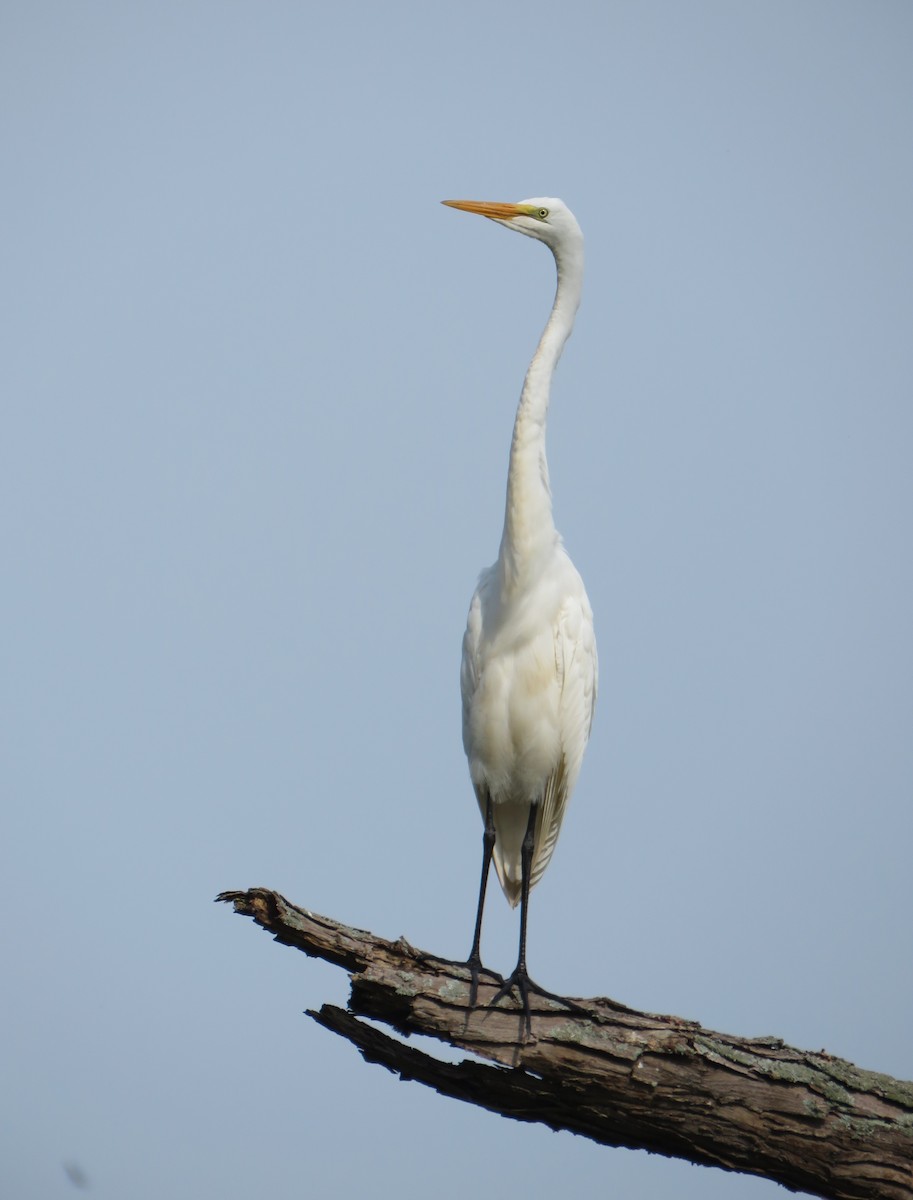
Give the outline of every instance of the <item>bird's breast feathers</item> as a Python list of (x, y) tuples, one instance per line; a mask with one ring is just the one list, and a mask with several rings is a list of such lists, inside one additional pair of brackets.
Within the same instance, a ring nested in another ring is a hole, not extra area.
[(495, 800), (539, 801), (550, 778), (560, 769), (571, 786), (578, 772), (590, 730), (596, 694), (597, 669), (592, 614), (581, 579), (564, 554), (560, 572), (554, 572), (561, 587), (539, 586), (507, 608), (496, 594), (491, 571), (484, 574), (472, 602), (464, 641), (461, 680), (463, 699), (463, 739), (474, 783), (487, 789)]

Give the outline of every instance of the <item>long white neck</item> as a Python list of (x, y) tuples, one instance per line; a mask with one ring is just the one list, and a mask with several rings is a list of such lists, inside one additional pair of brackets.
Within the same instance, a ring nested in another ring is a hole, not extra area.
[(572, 330), (582, 291), (583, 257), (582, 243), (556, 251), (557, 289), (552, 311), (527, 372), (514, 424), (508, 475), (505, 519), (498, 560), (503, 588), (509, 591), (522, 586), (542, 556), (552, 550), (558, 538), (553, 520), (546, 451), (546, 428), (552, 378), (564, 346)]

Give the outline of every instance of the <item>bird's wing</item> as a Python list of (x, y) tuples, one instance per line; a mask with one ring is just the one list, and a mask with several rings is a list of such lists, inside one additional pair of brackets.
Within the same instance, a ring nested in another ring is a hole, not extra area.
[[(482, 577), (469, 604), (469, 615), (465, 621), (465, 631), (463, 635), (463, 658), (459, 667), (459, 689), (463, 702), (463, 749), (469, 761), (473, 760), (469, 715), (482, 670), (479, 649), (482, 638)], [(476, 799), (484, 822), (487, 805), (487, 793), (483, 794), (472, 780)]]
[(547, 781), (537, 815), (531, 885), (535, 885), (544, 873), (555, 847), (567, 804), (576, 782), (592, 725), (598, 687), (598, 663), (591, 608), (581, 583), (580, 594), (567, 598), (561, 607), (554, 628), (555, 665), (559, 691), (558, 713), (562, 754), (556, 768)]
[(460, 677), (464, 747), (467, 739), (469, 715), (472, 703), (478, 684), (480, 672), (479, 651), (482, 628), (480, 589), (477, 589), (472, 598), (467, 619), (467, 626), (463, 638)]

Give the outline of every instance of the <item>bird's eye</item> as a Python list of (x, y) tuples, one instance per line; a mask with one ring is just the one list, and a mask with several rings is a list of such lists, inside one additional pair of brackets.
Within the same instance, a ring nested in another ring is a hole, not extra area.
[(538, 209), (536, 215), (541, 220), (545, 220), (549, 214), (549, 210), (543, 207)]

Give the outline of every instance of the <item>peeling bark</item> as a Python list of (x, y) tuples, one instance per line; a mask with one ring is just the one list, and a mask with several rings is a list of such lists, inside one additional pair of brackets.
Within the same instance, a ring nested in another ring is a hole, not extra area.
[[(602, 997), (574, 1000), (590, 1017), (532, 995), (532, 1033), (526, 1038), (522, 1011), (506, 998), (494, 1010), (486, 1007), (502, 980), (492, 972), (482, 975), (477, 1008), (470, 1008), (468, 969), (414, 948), (402, 938), (395, 943), (294, 906), (277, 893), (258, 888), (217, 897), (253, 919), (279, 941), (347, 969), (352, 985), (348, 1011), (328, 1004), (309, 1016), (354, 1044), (366, 1059), (451, 1096), (508, 1116), (578, 1133), (607, 1145), (644, 1149), (697, 1163), (766, 1177), (792, 1189), (835, 1200), (913, 1200), (913, 1084), (861, 1069), (828, 1054), (797, 1050), (774, 1038), (747, 1039), (709, 1031), (691, 1020), (639, 1012)], [(403, 1036), (421, 1032), (495, 1063), (445, 1063), (364, 1022), (360, 1016), (383, 1022)]]

